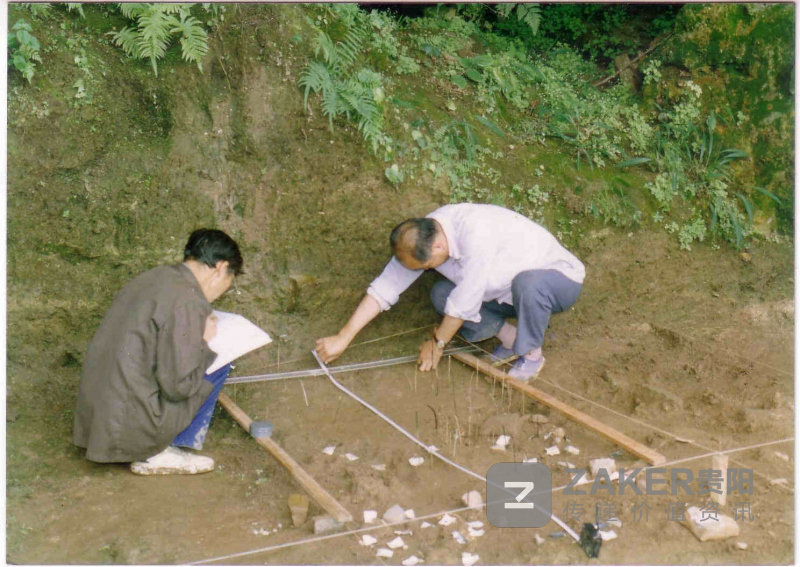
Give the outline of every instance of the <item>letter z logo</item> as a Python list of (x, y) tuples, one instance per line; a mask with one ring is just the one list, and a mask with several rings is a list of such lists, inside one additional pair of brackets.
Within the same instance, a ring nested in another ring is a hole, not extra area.
[(505, 503), (505, 509), (534, 509), (534, 502), (521, 502), (534, 488), (534, 483), (529, 481), (506, 481), (503, 487), (510, 488), (521, 488), (525, 489), (514, 498), (518, 501), (516, 502)]

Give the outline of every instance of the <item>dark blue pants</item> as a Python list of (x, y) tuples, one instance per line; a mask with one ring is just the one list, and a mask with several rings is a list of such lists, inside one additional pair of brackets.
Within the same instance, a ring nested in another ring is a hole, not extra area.
[[(481, 321), (477, 323), (465, 321), (460, 330), (461, 337), (471, 342), (477, 342), (490, 338), (498, 333), (507, 318), (517, 318), (517, 333), (513, 349), (515, 354), (522, 356), (533, 350), (541, 347), (551, 314), (559, 313), (568, 309), (575, 303), (582, 289), (582, 284), (575, 282), (556, 270), (531, 270), (518, 274), (512, 281), (512, 297), (513, 305), (501, 304), (496, 301), (484, 302), (480, 310)], [(430, 293), (434, 309), (443, 316), (447, 299), (455, 286), (451, 281), (444, 279), (435, 283)]]
[(227, 364), (209, 375), (205, 375), (204, 379), (209, 381), (214, 385), (214, 389), (200, 408), (189, 426), (174, 439), (171, 446), (180, 447), (184, 447), (197, 450), (201, 450), (206, 436), (217, 400), (231, 369), (231, 364)]

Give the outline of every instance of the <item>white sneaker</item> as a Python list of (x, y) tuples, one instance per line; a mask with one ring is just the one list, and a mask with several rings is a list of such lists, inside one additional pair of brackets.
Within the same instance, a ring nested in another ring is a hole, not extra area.
[(134, 474), (143, 475), (195, 474), (210, 472), (216, 467), (213, 458), (193, 454), (171, 446), (160, 453), (144, 461), (130, 463), (130, 469)]

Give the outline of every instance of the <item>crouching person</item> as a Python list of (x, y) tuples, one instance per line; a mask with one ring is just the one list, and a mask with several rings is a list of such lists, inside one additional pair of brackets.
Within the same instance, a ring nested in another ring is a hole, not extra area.
[(117, 294), (89, 346), (84, 363), (75, 415), (74, 444), (85, 449), (87, 460), (101, 463), (130, 462), (131, 471), (142, 475), (165, 474), (197, 474), (214, 470), (214, 459), (185, 451), (178, 447), (201, 450), (216, 401), (230, 370), (229, 364), (208, 376), (205, 372), (217, 357), (207, 344), (216, 334), (216, 323), (210, 304), (230, 288), (235, 275), (241, 274), (243, 261), (238, 245), (223, 231), (202, 228), (192, 233), (185, 248), (183, 263), (155, 268), (137, 276)]

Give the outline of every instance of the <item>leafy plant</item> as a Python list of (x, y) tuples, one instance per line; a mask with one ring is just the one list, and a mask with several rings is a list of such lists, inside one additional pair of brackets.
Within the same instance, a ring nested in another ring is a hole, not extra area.
[(24, 20), (21, 19), (16, 22), (12, 28), (12, 33), (8, 33), (9, 64), (19, 71), (30, 84), (35, 72), (35, 62), (41, 62), (41, 58), (39, 54), (40, 44), (36, 37), (32, 35), (32, 28), (30, 24)]
[(190, 11), (194, 4), (161, 4), (123, 3), (118, 5), (120, 12), (127, 18), (134, 20), (134, 24), (117, 32), (108, 32), (114, 43), (122, 48), (129, 56), (139, 59), (149, 59), (154, 73), (158, 74), (157, 61), (165, 56), (170, 43), (175, 36), (179, 37), (183, 59), (197, 64), (199, 70), (202, 71), (202, 59), (208, 51), (208, 35), (201, 22), (191, 15)]
[(337, 21), (345, 26), (340, 39), (336, 40), (323, 29), (318, 28), (315, 43), (315, 59), (302, 71), (299, 83), (304, 89), (304, 108), (308, 108), (308, 98), (311, 93), (320, 94), (323, 114), (329, 118), (329, 127), (333, 131), (333, 120), (340, 116), (354, 120), (365, 141), (370, 142), (375, 153), (379, 146), (389, 143), (389, 139), (383, 132), (383, 105), (385, 95), (382, 84), (382, 75), (366, 66), (356, 70), (356, 64), (362, 52), (369, 31), (362, 17), (348, 9), (340, 9), (341, 18)]
[(497, 11), (501, 17), (508, 18), (512, 12), (516, 12), (517, 20), (525, 23), (530, 30), (532, 35), (537, 35), (541, 21), (541, 11), (538, 4), (534, 3), (526, 4), (502, 3), (496, 5)]

